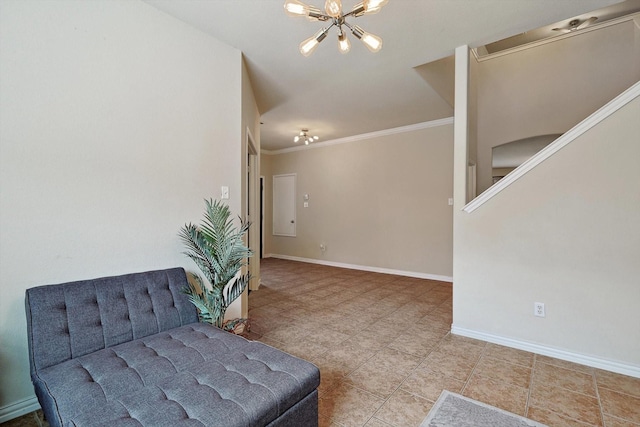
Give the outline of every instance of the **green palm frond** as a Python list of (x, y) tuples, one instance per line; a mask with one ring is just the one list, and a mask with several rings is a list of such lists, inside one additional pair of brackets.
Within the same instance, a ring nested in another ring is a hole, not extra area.
[(231, 280), (225, 288), (223, 294), (224, 301), (229, 304), (236, 299), (243, 293), (247, 286), (249, 282), (250, 278), (250, 274), (244, 274), (246, 275), (241, 275), (236, 278)]
[(202, 223), (199, 227), (188, 223), (180, 231), (179, 236), (187, 248), (185, 254), (199, 267), (211, 285), (211, 289), (202, 285), (200, 292), (192, 286), (184, 290), (189, 296), (190, 301), (198, 308), (201, 320), (221, 327), (227, 307), (245, 291), (251, 277), (247, 274), (236, 277), (241, 268), (246, 265), (248, 257), (252, 256), (252, 251), (244, 244), (244, 237), (250, 228), (250, 223), (240, 219), (240, 229), (235, 227), (230, 217), (231, 213), (228, 206), (218, 201), (210, 200), (205, 200), (206, 208)]

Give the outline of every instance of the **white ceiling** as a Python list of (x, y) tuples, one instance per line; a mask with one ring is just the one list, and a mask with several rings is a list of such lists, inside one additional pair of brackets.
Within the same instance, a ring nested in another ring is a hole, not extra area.
[[(284, 0), (144, 0), (149, 4), (185, 22), (242, 51), (245, 58), (261, 115), (261, 149), (275, 150), (294, 146), (293, 137), (303, 127), (324, 141), (429, 121), (452, 116), (454, 109), (429, 84), (420, 66), (452, 55), (455, 47), (466, 44), (476, 47), (589, 12), (619, 2), (610, 0), (392, 0), (377, 14), (350, 19), (366, 30), (382, 37), (384, 41), (382, 50), (374, 55), (353, 37), (351, 51), (344, 56), (338, 52), (334, 29), (310, 57), (303, 57), (298, 51), (299, 43), (319, 30), (324, 24), (287, 16), (283, 9)], [(350, 10), (359, 0), (343, 0), (344, 10)], [(324, 0), (306, 0), (308, 4), (323, 8)]]

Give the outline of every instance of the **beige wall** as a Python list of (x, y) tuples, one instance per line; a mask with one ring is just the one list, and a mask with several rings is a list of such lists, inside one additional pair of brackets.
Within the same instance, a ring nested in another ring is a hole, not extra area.
[(640, 31), (630, 20), (613, 26), (556, 41), (533, 48), (486, 60), (474, 65), (473, 69), (477, 74), (478, 195), (492, 185), (491, 148), (511, 141), (538, 135), (564, 133), (640, 79), (640, 45), (637, 41), (637, 35)]
[[(267, 212), (271, 211), (272, 175), (297, 173), (297, 237), (270, 236), (267, 249), (270, 253), (322, 261), (448, 277), (452, 276), (452, 207), (448, 205), (448, 198), (452, 197), (453, 149), (453, 126), (449, 124), (397, 134), (373, 137), (365, 140), (268, 156), (268, 161), (263, 161), (263, 175), (267, 175)], [(303, 208), (303, 194), (309, 194), (309, 208)], [(320, 251), (320, 244), (326, 245), (326, 252)], [(268, 222), (270, 228), (271, 218), (269, 213)]]
[(202, 216), (205, 198), (219, 197), (220, 185), (231, 187), (230, 207), (239, 214), (241, 206), (241, 52), (222, 44), (139, 1), (2, 1), (0, 16), (0, 182), (0, 374), (0, 417), (11, 416), (35, 403), (29, 375), (24, 305), (24, 289), (37, 285), (174, 266), (198, 270), (183, 254), (177, 231), (186, 222), (198, 222)]
[[(456, 234), (454, 258), (454, 329), (497, 339), (534, 346), (610, 367), (640, 373), (640, 281), (640, 224), (639, 169), (640, 99), (636, 99), (539, 165), (470, 214), (457, 211), (454, 217)], [(546, 306), (546, 318), (533, 317), (533, 302), (543, 302)], [(457, 162), (456, 175), (461, 171)]]

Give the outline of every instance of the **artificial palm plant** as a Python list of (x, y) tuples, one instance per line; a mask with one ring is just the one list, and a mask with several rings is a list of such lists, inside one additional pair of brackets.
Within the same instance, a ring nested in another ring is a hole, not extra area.
[(198, 226), (188, 223), (180, 231), (180, 236), (188, 250), (184, 253), (193, 260), (203, 273), (211, 286), (204, 284), (198, 276), (199, 288), (191, 284), (183, 291), (188, 295), (191, 302), (198, 308), (200, 320), (224, 329), (224, 319), (225, 313), (230, 304), (243, 293), (250, 280), (250, 273), (238, 274), (241, 268), (247, 264), (247, 258), (252, 256), (252, 251), (245, 246), (243, 238), (250, 227), (250, 223), (240, 219), (240, 229), (234, 227), (230, 211), (228, 206), (216, 200), (205, 200), (206, 206), (203, 222)]

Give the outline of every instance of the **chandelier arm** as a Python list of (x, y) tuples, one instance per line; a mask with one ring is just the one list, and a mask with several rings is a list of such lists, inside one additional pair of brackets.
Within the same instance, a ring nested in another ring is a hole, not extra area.
[(333, 18), (325, 14), (324, 14), (317, 10), (310, 10), (308, 16), (311, 18), (313, 18), (323, 22), (333, 19)]
[(357, 33), (353, 26), (348, 23), (349, 22), (344, 21), (344, 25), (351, 31), (353, 35), (357, 37), (359, 39), (361, 39), (362, 35), (362, 34)]
[(337, 23), (334, 19), (332, 23), (332, 24), (325, 29), (324, 32), (326, 34), (328, 33), (331, 28), (337, 25)]
[(354, 16), (354, 18), (361, 16), (363, 9), (355, 9), (341, 16), (344, 18), (346, 18), (350, 16)]

